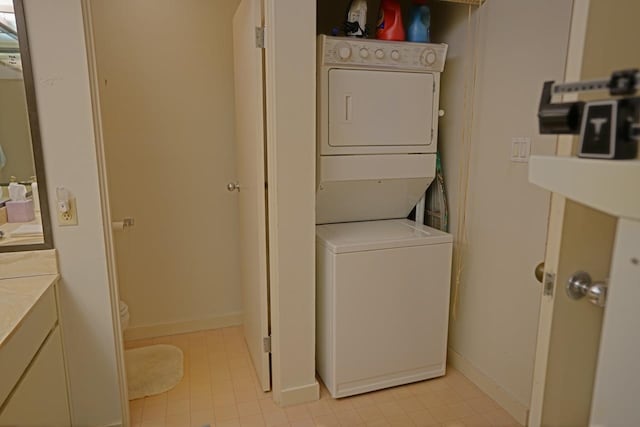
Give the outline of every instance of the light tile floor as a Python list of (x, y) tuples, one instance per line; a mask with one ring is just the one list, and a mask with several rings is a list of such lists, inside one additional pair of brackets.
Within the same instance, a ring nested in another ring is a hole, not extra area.
[(321, 399), (315, 402), (281, 409), (272, 402), (271, 393), (262, 393), (250, 360), (240, 326), (146, 340), (128, 341), (124, 347), (132, 348), (153, 344), (174, 344), (184, 351), (185, 375), (180, 384), (167, 393), (130, 402), (131, 426), (136, 427), (200, 427), (208, 425), (212, 427), (250, 427), (267, 426), (271, 427), (342, 426), (439, 426), (443, 427), (508, 426), (520, 426), (517, 422), (461, 374), (450, 367), (445, 377), (348, 398), (332, 399), (325, 388), (321, 387)]

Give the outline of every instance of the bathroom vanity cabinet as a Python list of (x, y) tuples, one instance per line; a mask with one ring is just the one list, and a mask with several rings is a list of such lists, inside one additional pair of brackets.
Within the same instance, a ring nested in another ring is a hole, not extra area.
[(44, 275), (0, 280), (0, 306), (3, 312), (0, 323), (0, 426), (18, 425), (27, 427), (47, 425), (66, 426), (70, 425), (70, 419), (66, 379), (61, 338), (56, 301), (56, 291), (57, 275)]

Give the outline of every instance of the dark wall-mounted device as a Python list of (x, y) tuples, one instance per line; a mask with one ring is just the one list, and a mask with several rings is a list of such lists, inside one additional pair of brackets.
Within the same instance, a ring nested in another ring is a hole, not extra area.
[[(610, 79), (559, 84), (552, 81), (545, 82), (543, 88), (538, 114), (540, 134), (580, 134), (579, 157), (609, 159), (631, 159), (636, 157), (640, 138), (640, 97), (633, 97), (640, 86), (640, 73), (638, 69), (614, 72)], [(599, 90), (608, 90), (611, 97), (616, 98), (601, 101), (552, 103), (552, 96), (564, 94)]]

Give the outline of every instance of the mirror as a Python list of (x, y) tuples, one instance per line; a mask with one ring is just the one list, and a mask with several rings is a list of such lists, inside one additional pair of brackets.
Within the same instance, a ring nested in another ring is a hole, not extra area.
[(0, 0), (0, 235), (0, 252), (27, 250), (47, 249), (52, 248), (50, 218), (46, 198), (46, 189), (33, 79), (22, 0)]

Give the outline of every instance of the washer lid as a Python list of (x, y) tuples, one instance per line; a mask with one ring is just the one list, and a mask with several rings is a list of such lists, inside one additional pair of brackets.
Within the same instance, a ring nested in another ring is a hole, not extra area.
[(447, 233), (422, 225), (406, 219), (397, 219), (393, 220), (386, 220), (359, 222), (317, 225), (315, 230), (318, 241), (334, 253), (344, 253), (364, 251), (448, 243), (452, 242), (452, 236)]

